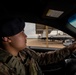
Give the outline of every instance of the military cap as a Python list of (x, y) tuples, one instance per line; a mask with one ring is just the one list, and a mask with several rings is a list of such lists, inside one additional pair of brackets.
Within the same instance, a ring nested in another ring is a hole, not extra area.
[(4, 19), (4, 20), (0, 22), (0, 37), (12, 36), (15, 35), (23, 30), (25, 26), (25, 23), (23, 19), (17, 18), (12, 18), (8, 19)]

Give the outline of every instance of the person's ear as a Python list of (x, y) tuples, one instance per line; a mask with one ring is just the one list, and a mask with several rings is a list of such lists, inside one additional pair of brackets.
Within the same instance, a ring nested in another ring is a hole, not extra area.
[(10, 37), (2, 37), (2, 40), (5, 42), (11, 42), (11, 41)]

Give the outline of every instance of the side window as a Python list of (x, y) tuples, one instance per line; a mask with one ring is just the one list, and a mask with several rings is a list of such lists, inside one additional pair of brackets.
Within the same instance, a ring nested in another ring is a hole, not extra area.
[(25, 26), (26, 25), (24, 29), (24, 31), (27, 36), (27, 46), (31, 46), (42, 47), (47, 47), (58, 48), (62, 48), (67, 45), (64, 45), (64, 43), (67, 39), (72, 40), (72, 37), (65, 33), (55, 28), (45, 25), (40, 24), (32, 23), (25, 22)]

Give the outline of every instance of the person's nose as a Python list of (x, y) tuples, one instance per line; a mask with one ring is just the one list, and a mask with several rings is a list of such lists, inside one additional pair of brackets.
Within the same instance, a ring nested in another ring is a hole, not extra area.
[(27, 36), (23, 31), (23, 35), (26, 39), (27, 37)]
[(26, 39), (27, 37), (27, 35), (25, 34)]
[(27, 38), (27, 36), (24, 32), (24, 37)]

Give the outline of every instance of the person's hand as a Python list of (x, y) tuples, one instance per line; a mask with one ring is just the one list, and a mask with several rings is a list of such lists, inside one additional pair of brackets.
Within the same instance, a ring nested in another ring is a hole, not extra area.
[(76, 42), (74, 42), (74, 43), (68, 46), (67, 46), (69, 50), (73, 51), (72, 52), (76, 50)]

